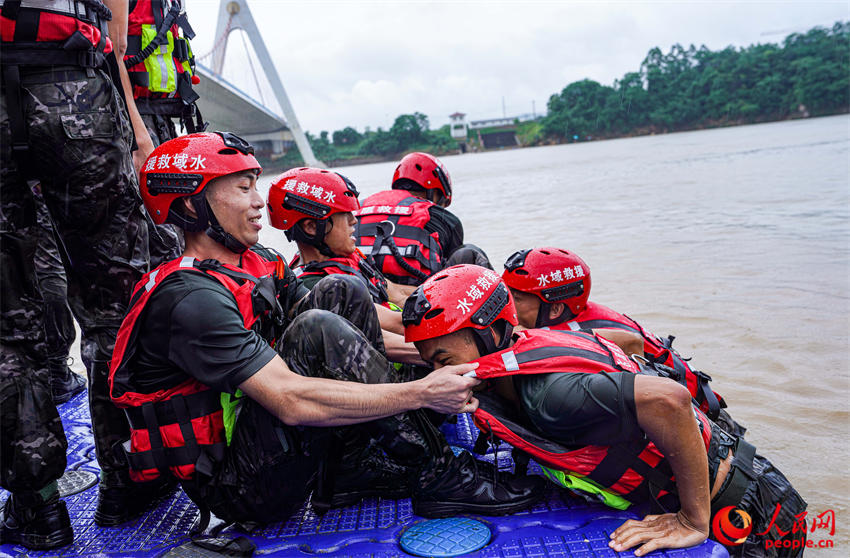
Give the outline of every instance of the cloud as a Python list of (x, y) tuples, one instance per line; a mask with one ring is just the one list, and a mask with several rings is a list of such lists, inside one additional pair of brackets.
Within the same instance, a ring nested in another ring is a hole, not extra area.
[[(461, 111), (476, 119), (502, 115), (502, 97), (508, 115), (531, 112), (532, 100), (541, 112), (549, 97), (573, 81), (588, 78), (609, 85), (629, 71), (637, 71), (648, 50), (656, 45), (667, 51), (673, 43), (705, 45), (711, 49), (781, 41), (787, 33), (850, 18), (850, 6), (845, 2), (548, 2), (290, 2), (250, 0), (249, 5), (303, 128), (312, 132), (337, 130), (351, 124), (362, 131), (366, 126), (387, 128), (398, 114), (420, 111), (428, 114), (433, 128), (446, 123), (451, 112)], [(257, 98), (261, 89), (267, 106), (276, 107), (270, 86), (254, 86), (254, 73), (262, 73), (257, 63), (252, 73), (241, 37), (231, 34), (224, 75)], [(194, 42), (196, 53), (211, 49), (219, 2), (212, 0), (189, 0), (189, 16), (198, 35)]]

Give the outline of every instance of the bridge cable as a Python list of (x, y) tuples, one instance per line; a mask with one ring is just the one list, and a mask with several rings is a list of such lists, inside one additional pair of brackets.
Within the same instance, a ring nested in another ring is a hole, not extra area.
[(208, 58), (214, 54), (220, 47), (224, 41), (226, 41), (231, 30), (231, 26), (233, 17), (233, 14), (230, 14), (224, 30), (221, 36), (217, 38), (213, 46), (209, 51), (202, 55), (196, 57), (198, 61), (204, 60)]
[(265, 106), (266, 105), (263, 94), (253, 62), (252, 58), (252, 53), (249, 49), (245, 37), (246, 33), (244, 31), (240, 33), (242, 40), (247, 56), (250, 68), (254, 78), (255, 83), (257, 87), (260, 97), (261, 104)]

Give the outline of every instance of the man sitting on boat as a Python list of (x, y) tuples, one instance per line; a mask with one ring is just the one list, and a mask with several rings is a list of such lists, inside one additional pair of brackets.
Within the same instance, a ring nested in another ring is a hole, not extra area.
[[(467, 452), (455, 456), (444, 439), (421, 414), (423, 407), (447, 413), (472, 411), (471, 389), (478, 381), (461, 376), (475, 367), (469, 365), (444, 369), (416, 382), (392, 383), (393, 370), (379, 350), (379, 330), (363, 320), (367, 309), (375, 313), (365, 288), (350, 277), (324, 278), (361, 287), (362, 302), (323, 299), (320, 284), (310, 292), (309, 300), (292, 302), (301, 286), (282, 260), (268, 261), (247, 248), (257, 243), (264, 201), (257, 191), (257, 177), (261, 170), (250, 145), (231, 133), (190, 134), (164, 143), (151, 153), (157, 164), (141, 174), (141, 193), (155, 223), (171, 222), (185, 230), (186, 248), (182, 257), (157, 267), (138, 283), (117, 339), (109, 374), (110, 396), (129, 415), (132, 438), (123, 445), (134, 482), (145, 482), (164, 475), (176, 477), (196, 504), (227, 521), (275, 522), (287, 518), (314, 488), (312, 505), (319, 513), (334, 505), (348, 505), (365, 496), (413, 496), (413, 512), (426, 517), (460, 513), (507, 514), (536, 502), (541, 486), (526, 479), (497, 479), (479, 474), (479, 465)], [(344, 316), (309, 306), (336, 307)]]
[(403, 313), (406, 339), (415, 343), (423, 359), (439, 369), (476, 362), (475, 377), (488, 380), (476, 394), (480, 404), (473, 416), (485, 439), (506, 441), (516, 448), (515, 459), (520, 465), (529, 455), (542, 465), (547, 476), (558, 484), (622, 510), (636, 504), (639, 510), (652, 512), (641, 521), (629, 520), (612, 533), (610, 547), (618, 552), (635, 547), (639, 556), (656, 549), (685, 547), (701, 543), (708, 537), (711, 514), (736, 508), (752, 517), (752, 533), (743, 544), (729, 547), (733, 555), (773, 555), (782, 544), (765, 549), (766, 539), (801, 543), (789, 555), (803, 552), (806, 531), (795, 527), (795, 515), (805, 511), (806, 504), (783, 475), (742, 438), (730, 435), (710, 421), (693, 403), (687, 388), (665, 376), (666, 368), (643, 367), (607, 336), (633, 352), (643, 350), (638, 335), (620, 330), (562, 331), (531, 329), (513, 332), (518, 323), (514, 302), (504, 281), (494, 272), (478, 266), (462, 265), (442, 270), (424, 282), (407, 300)]
[[(383, 329), (400, 337), (404, 333), (399, 309), (413, 288), (399, 285), (387, 280), (383, 275), (356, 247), (353, 235), (356, 222), (353, 212), (360, 208), (357, 189), (352, 182), (340, 174), (322, 169), (303, 167), (286, 171), (273, 181), (269, 191), (267, 204), (269, 220), (273, 227), (283, 230), (288, 240), (297, 242), (298, 253), (290, 264), (303, 284), (311, 290), (324, 276), (345, 275), (357, 277), (367, 289), (374, 303)], [(393, 345), (389, 339), (385, 339), (388, 347)]]
[(744, 435), (746, 429), (735, 421), (726, 410), (726, 401), (709, 387), (710, 376), (694, 368), (672, 348), (673, 336), (663, 339), (643, 327), (634, 320), (603, 305), (589, 300), (591, 281), (589, 266), (575, 253), (556, 247), (545, 247), (518, 251), (507, 259), (502, 278), (511, 291), (516, 306), (519, 323), (522, 327), (572, 331), (588, 329), (609, 328), (624, 330), (640, 335), (643, 342), (643, 356), (654, 364), (669, 367), (675, 378), (689, 389), (691, 395), (710, 419), (733, 435)]
[(375, 261), (380, 271), (390, 280), (401, 285), (418, 285), (430, 275), (448, 266), (463, 263), (472, 263), (493, 269), (486, 255), (478, 246), (464, 243), (464, 232), (460, 220), (446, 209), (452, 201), (452, 183), (449, 173), (437, 158), (427, 153), (415, 152), (403, 157), (393, 175), (391, 190), (379, 192), (362, 201), (362, 208), (354, 212), (358, 220), (355, 232), (358, 246)]

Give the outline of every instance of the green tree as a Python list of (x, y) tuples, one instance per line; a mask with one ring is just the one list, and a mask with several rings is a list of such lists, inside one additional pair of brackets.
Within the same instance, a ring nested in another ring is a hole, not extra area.
[(334, 131), (332, 135), (333, 143), (335, 145), (355, 145), (359, 143), (363, 140), (363, 135), (358, 132), (353, 127), (349, 126), (341, 130)]

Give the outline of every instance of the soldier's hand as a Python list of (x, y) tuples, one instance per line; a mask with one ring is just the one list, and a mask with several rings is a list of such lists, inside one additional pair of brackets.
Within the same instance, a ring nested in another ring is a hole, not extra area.
[(638, 557), (657, 549), (688, 547), (702, 543), (708, 536), (707, 528), (701, 529), (691, 524), (680, 510), (679, 514), (670, 513), (659, 515), (648, 515), (642, 520), (628, 520), (612, 533), (609, 547), (618, 552), (623, 552), (637, 546), (633, 553)]
[(469, 413), (478, 408), (478, 400), (472, 396), (472, 389), (481, 382), (477, 378), (463, 376), (479, 367), (477, 362), (443, 367), (436, 370), (421, 380), (423, 406), (444, 414)]

